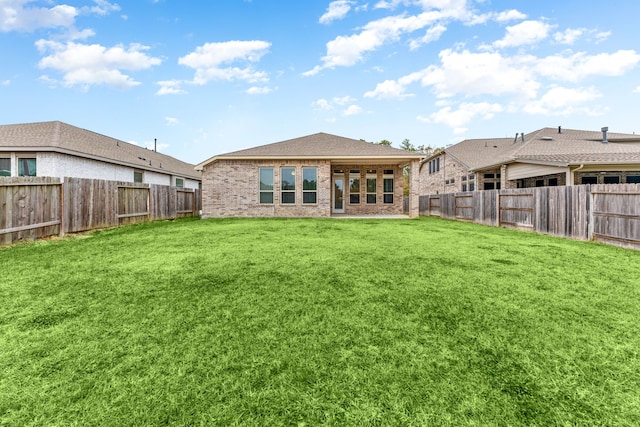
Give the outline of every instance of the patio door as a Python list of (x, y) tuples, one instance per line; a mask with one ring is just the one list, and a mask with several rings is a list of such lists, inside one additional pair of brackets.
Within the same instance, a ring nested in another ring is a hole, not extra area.
[(343, 176), (339, 177), (334, 176), (333, 181), (333, 213), (345, 213), (344, 206), (344, 184), (345, 180)]

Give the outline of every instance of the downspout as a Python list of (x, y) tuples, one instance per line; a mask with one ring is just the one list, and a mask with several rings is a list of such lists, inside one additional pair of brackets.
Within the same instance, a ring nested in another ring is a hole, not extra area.
[(575, 185), (575, 173), (580, 170), (584, 167), (584, 164), (580, 164), (580, 166), (572, 171), (570, 171), (570, 175), (571, 181), (570, 185)]

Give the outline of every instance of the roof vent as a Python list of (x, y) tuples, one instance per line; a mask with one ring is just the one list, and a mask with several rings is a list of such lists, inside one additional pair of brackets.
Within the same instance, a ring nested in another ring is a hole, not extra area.
[(562, 133), (562, 129), (561, 126), (558, 126), (558, 134), (561, 134)]
[(603, 127), (601, 128), (602, 134), (602, 142), (603, 144), (607, 144), (608, 142), (607, 137), (608, 127)]
[(547, 141), (551, 141), (554, 139), (551, 137), (547, 136), (543, 136), (542, 138), (541, 136), (541, 140)]
[(519, 134), (521, 135), (521, 142), (524, 143), (525, 141), (525, 137), (524, 139), (525, 134), (523, 133)]
[(515, 137), (513, 143), (515, 144), (517, 141), (518, 137), (518, 133), (516, 131)]

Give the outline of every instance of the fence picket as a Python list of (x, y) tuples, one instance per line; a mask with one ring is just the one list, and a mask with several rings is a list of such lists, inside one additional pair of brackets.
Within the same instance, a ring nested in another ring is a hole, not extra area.
[(201, 207), (201, 190), (180, 189), (179, 194), (174, 187), (156, 185), (127, 183), (102, 180), (71, 178), (66, 179), (34, 177), (0, 177), (0, 244), (9, 244), (20, 240), (41, 238), (116, 226), (143, 221), (166, 219), (196, 215)]

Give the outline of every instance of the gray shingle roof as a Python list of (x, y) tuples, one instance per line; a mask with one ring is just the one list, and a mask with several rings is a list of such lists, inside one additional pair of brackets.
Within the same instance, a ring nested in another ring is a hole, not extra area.
[(55, 151), (87, 158), (134, 167), (140, 169), (201, 180), (200, 172), (195, 171), (194, 165), (181, 161), (173, 157), (150, 150), (116, 139), (58, 121), (5, 125), (0, 125), (0, 151)]
[(244, 159), (353, 159), (378, 159), (403, 160), (420, 159), (424, 155), (391, 147), (338, 136), (325, 133), (318, 133), (311, 135), (269, 144), (232, 152), (215, 156), (199, 164), (196, 168), (201, 168), (208, 164), (219, 160)]
[(524, 142), (520, 135), (516, 138), (481, 139), (465, 140), (444, 150), (472, 170), (478, 170), (516, 161), (527, 162), (557, 163), (566, 165), (573, 164), (604, 163), (640, 163), (640, 135), (613, 133), (607, 133), (608, 144), (602, 143), (602, 132), (564, 129), (559, 133), (557, 128), (544, 128), (524, 135)]

